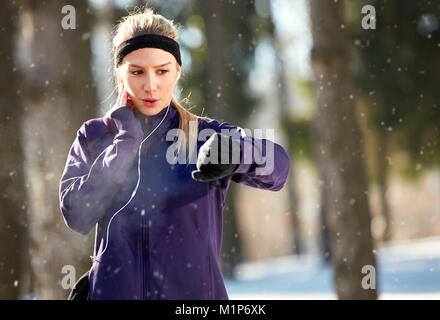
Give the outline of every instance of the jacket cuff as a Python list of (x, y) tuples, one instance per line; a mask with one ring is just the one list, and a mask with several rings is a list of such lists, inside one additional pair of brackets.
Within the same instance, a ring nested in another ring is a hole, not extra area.
[(244, 174), (249, 173), (254, 162), (253, 159), (252, 149), (253, 149), (252, 139), (249, 137), (245, 136), (245, 137), (240, 138), (240, 163), (237, 168), (233, 171), (234, 175), (235, 173)]

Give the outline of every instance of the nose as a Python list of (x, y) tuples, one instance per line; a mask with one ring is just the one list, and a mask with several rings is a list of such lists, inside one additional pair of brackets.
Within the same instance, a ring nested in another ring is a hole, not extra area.
[(157, 89), (156, 80), (154, 75), (147, 72), (145, 74), (144, 90), (148, 92), (153, 91), (154, 91)]

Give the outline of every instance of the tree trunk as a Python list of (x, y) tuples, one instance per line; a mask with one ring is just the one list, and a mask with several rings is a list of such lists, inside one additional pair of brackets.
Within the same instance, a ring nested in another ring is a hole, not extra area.
[[(289, 99), (288, 93), (284, 59), (282, 55), (283, 51), (275, 34), (272, 26), (271, 33), (276, 54), (277, 76), (277, 83), (279, 102), (279, 109), (280, 107), (279, 117), (282, 129), (288, 138), (285, 143), (286, 149), (290, 155), (294, 155), (294, 149), (290, 138), (294, 136), (294, 132), (295, 128), (288, 111)], [(292, 156), (291, 167), (288, 181), (286, 182), (289, 198), (288, 205), (292, 218), (293, 244), (294, 254), (300, 254), (304, 252), (301, 238), (301, 232), (298, 205), (298, 198), (295, 186), (296, 178), (294, 166), (295, 158), (296, 157)]]
[(324, 161), (323, 156), (319, 150), (319, 146), (317, 142), (319, 139), (319, 134), (316, 120), (312, 124), (312, 137), (311, 141), (314, 142), (312, 147), (313, 153), (315, 160), (318, 165), (319, 173), (320, 200), (319, 217), (321, 222), (320, 241), (320, 247), (323, 259), (325, 263), (331, 263), (331, 242), (328, 223), (327, 221), (328, 209), (331, 205), (331, 202), (329, 198), (329, 193), (325, 187), (326, 183), (328, 186), (328, 179), (326, 176)]
[(378, 148), (377, 157), (378, 171), (377, 173), (379, 190), (380, 198), (379, 196), (380, 202), (381, 214), (384, 220), (385, 227), (382, 236), (382, 241), (388, 242), (391, 238), (391, 219), (390, 212), (386, 195), (387, 187), (388, 165), (387, 157), (388, 145), (388, 134), (381, 129), (377, 131), (377, 136)]
[(362, 280), (366, 275), (361, 272), (365, 265), (376, 266), (370, 226), (371, 222), (363, 152), (361, 146), (361, 136), (355, 113), (353, 78), (350, 68), (351, 50), (343, 27), (342, 8), (341, 2), (314, 0), (310, 0), (310, 10), (314, 45), (311, 57), (315, 80), (318, 110), (316, 119), (319, 138), (319, 150), (322, 156), (326, 178), (324, 185), (332, 205), (328, 207), (328, 221), (330, 232), (335, 285), (339, 299), (377, 299), (377, 282), (373, 288), (363, 289)]
[(205, 6), (206, 33), (209, 55), (208, 54), (207, 69), (208, 88), (207, 97), (209, 109), (217, 119), (224, 120), (224, 114), (223, 110), (225, 105), (224, 90), (225, 81), (224, 80), (224, 63), (223, 50), (224, 48), (222, 23), (225, 23), (222, 10), (222, 3), (218, 0), (207, 0)]
[(21, 24), (20, 53), (21, 69), (23, 76), (23, 94), (26, 107), (23, 126), (26, 178), (30, 187), (27, 191), (30, 205), (30, 228), (33, 247), (32, 264), (36, 275), (35, 292), (38, 298), (47, 299), (65, 299), (69, 293), (69, 289), (61, 286), (62, 279), (68, 275), (62, 271), (64, 266), (71, 265), (75, 268), (77, 278), (90, 267), (90, 254), (92, 250), (92, 235), (82, 236), (68, 229), (63, 219), (59, 205), (59, 182), (69, 149), (81, 124), (95, 115), (95, 95), (90, 72), (90, 21), (95, 18), (89, 13), (86, 1), (78, 1), (74, 6), (76, 13), (76, 29), (63, 29), (61, 22), (66, 15), (61, 12), (62, 8), (70, 3), (62, 1), (29, 1), (25, 2), (20, 14)]
[(241, 241), (239, 237), (239, 233), (235, 208), (236, 208), (235, 204), (237, 192), (235, 190), (237, 186), (233, 183), (231, 183), (225, 202), (223, 229), (223, 237), (221, 255), (221, 260), (220, 258), (222, 272), (223, 276), (229, 278), (234, 278), (234, 271), (236, 266), (243, 261), (243, 255)]
[[(222, 26), (226, 17), (223, 14), (223, 7), (221, 1), (217, 0), (208, 0), (205, 4), (205, 15), (208, 51), (207, 77), (208, 81), (207, 104), (209, 113), (220, 122), (225, 121), (224, 116), (225, 103), (226, 99), (225, 84), (225, 72), (223, 52), (223, 38), (224, 38)], [(242, 260), (242, 247), (241, 242), (238, 236), (238, 229), (236, 213), (234, 185), (230, 185), (229, 191), (225, 201), (224, 220), (223, 227), (223, 240), (220, 258), (220, 264), (223, 276), (228, 277), (233, 277), (235, 268)]]
[(2, 193), (0, 200), (1, 213), (0, 218), (0, 300), (7, 299), (19, 299), (20, 295), (28, 292), (29, 287), (24, 287), (23, 283), (30, 279), (29, 272), (28, 246), (26, 213), (27, 209), (24, 176), (23, 152), (21, 142), (21, 136), (20, 125), (23, 114), (23, 105), (20, 99), (19, 78), (15, 63), (14, 48), (17, 25), (17, 15), (18, 9), (8, 1), (3, 4), (0, 13), (0, 41), (2, 45), (0, 52), (0, 72), (2, 76), (0, 82), (2, 93), (0, 97), (0, 136), (2, 148), (2, 155), (0, 159), (0, 186)]

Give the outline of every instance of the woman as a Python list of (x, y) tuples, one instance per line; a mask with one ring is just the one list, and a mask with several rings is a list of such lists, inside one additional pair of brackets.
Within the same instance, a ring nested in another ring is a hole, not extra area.
[[(222, 220), (226, 194), (231, 181), (263, 189), (275, 191), (282, 188), (288, 176), (289, 158), (282, 147), (266, 139), (256, 139), (244, 135), (244, 131), (239, 127), (194, 115), (181, 106), (171, 95), (181, 73), (181, 62), (176, 29), (172, 22), (146, 8), (145, 12), (130, 14), (118, 24), (113, 41), (115, 76), (119, 91), (118, 103), (104, 117), (88, 120), (81, 126), (70, 150), (60, 184), (60, 206), (65, 221), (69, 228), (86, 235), (96, 225), (93, 264), (89, 272), (90, 299), (228, 299), (218, 262), (222, 239)], [(264, 158), (267, 147), (273, 147), (273, 170), (258, 172), (264, 166), (255, 160)], [(226, 152), (228, 159), (220, 163), (220, 156)], [(173, 131), (178, 132), (172, 140), (168, 134)], [(212, 132), (200, 141), (201, 133)], [(252, 152), (257, 140), (262, 144)]]

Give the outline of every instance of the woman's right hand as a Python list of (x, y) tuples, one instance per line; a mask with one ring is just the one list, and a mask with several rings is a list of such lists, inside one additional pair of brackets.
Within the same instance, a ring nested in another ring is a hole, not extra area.
[(113, 120), (119, 132), (119, 136), (124, 136), (127, 134), (130, 136), (137, 138), (143, 138), (143, 132), (142, 127), (139, 121), (135, 116), (133, 112), (135, 107), (128, 93), (122, 84), (122, 86), (117, 102), (117, 108), (112, 112), (110, 116)]
[(121, 83), (121, 88), (119, 96), (118, 95), (117, 106), (118, 108), (124, 106), (131, 106), (132, 112), (134, 108), (134, 105), (123, 83)]

